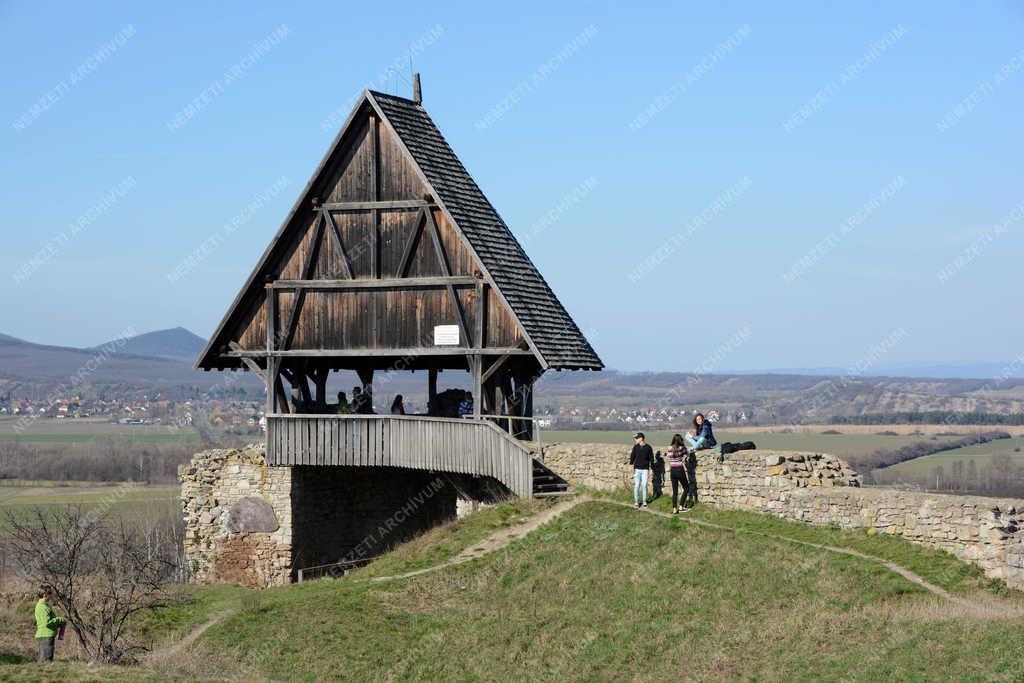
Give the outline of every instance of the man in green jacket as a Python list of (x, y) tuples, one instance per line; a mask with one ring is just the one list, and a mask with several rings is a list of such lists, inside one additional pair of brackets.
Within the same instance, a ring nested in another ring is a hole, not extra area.
[(55, 614), (49, 603), (52, 598), (52, 588), (44, 584), (37, 593), (38, 601), (35, 608), (35, 617), (37, 625), (36, 637), (38, 648), (37, 662), (48, 662), (53, 660), (55, 639), (59, 630), (65, 625), (65, 619)]

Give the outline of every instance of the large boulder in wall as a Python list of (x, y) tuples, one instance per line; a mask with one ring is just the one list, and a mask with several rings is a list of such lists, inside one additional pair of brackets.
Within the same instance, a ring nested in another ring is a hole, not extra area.
[(257, 497), (246, 497), (237, 501), (230, 509), (227, 517), (226, 528), (230, 533), (275, 532), (280, 526), (272, 506), (266, 501)]

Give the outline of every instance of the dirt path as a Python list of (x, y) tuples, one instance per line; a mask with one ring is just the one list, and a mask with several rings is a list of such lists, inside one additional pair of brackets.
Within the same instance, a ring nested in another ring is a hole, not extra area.
[[(451, 559), (442, 563), (418, 570), (395, 575), (374, 577), (355, 581), (362, 582), (381, 582), (405, 579), (433, 572), (464, 563), (505, 547), (515, 540), (527, 534), (589, 498), (582, 496), (576, 496), (558, 503), (542, 513), (534, 516), (522, 523), (499, 531), (466, 549)], [(180, 639), (167, 646), (155, 650), (145, 657), (145, 663), (154, 665), (171, 664), (211, 627), (225, 618), (232, 615), (234, 611), (225, 611), (214, 615)]]
[(145, 663), (157, 665), (173, 665), (176, 659), (186, 651), (191, 644), (195, 641), (208, 629), (225, 618), (232, 615), (234, 611), (225, 611), (212, 616), (204, 623), (196, 627), (182, 638), (165, 647), (156, 649), (144, 658)]
[(505, 547), (517, 539), (522, 537), (574, 507), (590, 499), (585, 496), (578, 495), (561, 502), (520, 524), (501, 530), (464, 550), (454, 557), (442, 563), (414, 571), (394, 575), (373, 577), (363, 580), (369, 582), (381, 582), (405, 579), (433, 572), (467, 562)]

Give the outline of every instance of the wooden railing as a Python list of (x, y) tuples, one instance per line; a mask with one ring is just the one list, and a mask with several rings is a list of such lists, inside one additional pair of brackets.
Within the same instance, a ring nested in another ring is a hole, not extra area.
[(532, 455), (530, 449), (489, 421), (413, 416), (372, 415), (296, 415), (269, 415), (267, 419), (267, 458), (270, 465), (355, 466), (399, 467), (493, 477), (518, 496), (532, 496)]

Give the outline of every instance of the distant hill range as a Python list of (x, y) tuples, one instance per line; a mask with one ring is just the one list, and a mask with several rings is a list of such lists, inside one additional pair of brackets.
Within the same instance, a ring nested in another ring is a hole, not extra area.
[[(950, 413), (1024, 413), (1024, 379), (995, 380), (1003, 365), (979, 379), (915, 377), (845, 377), (842, 369), (700, 375), (666, 372), (578, 372), (546, 373), (538, 385), (537, 406), (565, 406), (614, 408), (625, 411), (667, 407), (714, 407), (737, 414), (753, 415), (759, 422), (818, 421), (832, 417), (884, 413), (943, 411)], [(0, 334), (0, 387), (44, 394), (62, 386), (85, 384), (115, 387), (117, 391), (160, 392), (179, 397), (207, 394), (218, 388), (262, 394), (262, 383), (251, 373), (194, 371), (191, 364), (207, 342), (183, 327), (145, 333), (87, 349), (39, 344)], [(376, 390), (379, 410), (397, 392), (421, 405), (425, 402), (426, 374), (402, 372), (381, 376)], [(441, 388), (470, 388), (466, 372), (444, 372), (440, 378)], [(357, 382), (353, 372), (350, 377), (333, 375), (330, 390), (349, 389)], [(990, 370), (988, 365), (957, 366)]]
[[(205, 343), (202, 338), (181, 327), (151, 332), (126, 339), (118, 339), (91, 348), (80, 348), (33, 343), (0, 333), (0, 380), (23, 385), (34, 385), (42, 392), (50, 391), (64, 384), (116, 385), (131, 389), (165, 391), (177, 388), (205, 391), (225, 382), (223, 373), (207, 373), (194, 370), (191, 365)], [(232, 388), (260, 389), (261, 385), (249, 372), (230, 384)]]
[(96, 349), (113, 344), (118, 345), (119, 352), (161, 358), (169, 358), (188, 361), (191, 365), (208, 342), (203, 338), (182, 327), (176, 327), (171, 329), (149, 332), (125, 339), (116, 340), (99, 345)]

